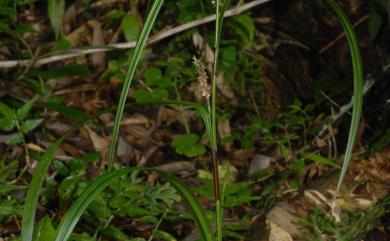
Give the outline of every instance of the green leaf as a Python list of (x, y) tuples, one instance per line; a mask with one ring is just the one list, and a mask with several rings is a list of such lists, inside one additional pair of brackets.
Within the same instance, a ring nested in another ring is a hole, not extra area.
[(137, 103), (144, 103), (152, 101), (158, 101), (166, 99), (168, 97), (168, 93), (167, 90), (163, 89), (155, 89), (151, 92), (146, 90), (136, 90), (133, 92), (133, 96), (135, 99)]
[(36, 169), (28, 190), (27, 193), (23, 210), (22, 220), (21, 239), (23, 241), (30, 241), (32, 240), (35, 215), (40, 189), (45, 178), (47, 170), (53, 157), (61, 144), (65, 136), (59, 139), (49, 147), (45, 153), (42, 157)]
[(290, 188), (293, 189), (298, 189), (299, 188), (299, 184), (297, 180), (292, 180), (290, 183)]
[(123, 33), (127, 41), (134, 41), (136, 40), (138, 36), (140, 31), (140, 27), (136, 18), (132, 15), (127, 15), (122, 18), (122, 22), (121, 25)]
[(221, 49), (220, 68), (222, 72), (224, 72), (227, 77), (235, 78), (234, 77), (236, 72), (238, 68), (237, 61), (237, 52), (236, 48), (231, 46), (232, 47), (229, 47)]
[(63, 104), (49, 103), (45, 103), (44, 106), (50, 109), (58, 112), (63, 116), (72, 120), (80, 122), (81, 121), (85, 121), (91, 118), (89, 117), (86, 113), (79, 109), (72, 107), (64, 106)]
[(53, 52), (58, 51), (70, 49), (72, 46), (72, 44), (63, 36), (61, 36), (57, 41), (53, 47), (52, 50)]
[(99, 195), (98, 197), (93, 200), (91, 204), (93, 204), (88, 207), (89, 212), (91, 212), (92, 213), (94, 217), (101, 219), (109, 218), (112, 214), (111, 209), (107, 208), (107, 204), (105, 199), (103, 195)]
[(189, 134), (187, 135), (183, 135), (178, 137), (173, 140), (171, 144), (175, 149), (177, 153), (185, 155), (188, 157), (193, 157), (202, 155), (206, 152), (206, 148), (202, 145), (198, 144), (199, 138), (200, 137), (194, 134)]
[(84, 232), (81, 234), (73, 233), (70, 238), (73, 241), (96, 241), (96, 238), (90, 236), (88, 233)]
[(322, 156), (314, 153), (313, 153), (306, 156), (305, 157), (305, 158), (319, 163), (325, 165), (330, 166), (337, 169), (341, 169), (340, 164), (339, 166), (336, 162)]
[(46, 70), (35, 70), (31, 71), (31, 74), (45, 78), (51, 78), (58, 79), (67, 76), (89, 76), (93, 73), (92, 72), (87, 66), (80, 64), (69, 64)]
[[(87, 161), (85, 157), (84, 158), (83, 160), (75, 159), (70, 160), (68, 164), (70, 169), (73, 171), (76, 171), (80, 170), (85, 169), (87, 165), (86, 162)], [(98, 155), (99, 157), (100, 159), (100, 155)], [(86, 155), (88, 155), (87, 153)]]
[(26, 118), (31, 110), (36, 99), (36, 97), (35, 97), (30, 100), (24, 103), (21, 107), (16, 110), (16, 116), (18, 121), (20, 121)]
[(160, 68), (156, 68), (152, 68), (145, 70), (144, 75), (145, 79), (147, 84), (152, 85), (157, 85), (159, 80), (161, 79), (162, 75)]
[(101, 233), (116, 240), (130, 241), (130, 239), (124, 232), (117, 228), (111, 225), (109, 225), (109, 226), (101, 230)]
[(112, 169), (113, 161), (115, 155), (116, 149), (116, 144), (119, 132), (120, 125), (128, 94), (129, 89), (138, 63), (140, 59), (142, 51), (145, 45), (150, 32), (159, 12), (164, 1), (165, 0), (155, 0), (149, 11), (146, 21), (144, 25), (140, 34), (133, 52), (122, 89), (120, 99), (118, 105), (117, 111), (115, 117), (114, 125), (112, 133), (112, 137), (109, 151), (108, 166), (109, 171)]
[(15, 128), (15, 124), (16, 124), (14, 120), (12, 119), (4, 118), (0, 118), (0, 129), (4, 130), (5, 131), (10, 131), (14, 129)]
[(0, 184), (0, 195), (3, 195), (11, 191), (16, 190), (27, 188), (24, 186), (9, 184)]
[(152, 68), (145, 70), (144, 75), (146, 84), (150, 86), (152, 86), (167, 87), (171, 85), (171, 84), (168, 78), (164, 78), (162, 77), (162, 73), (160, 69), (161, 68)]
[(28, 133), (30, 131), (34, 129), (39, 125), (42, 123), (43, 119), (28, 119), (30, 120), (26, 120), (21, 123), (21, 127), (20, 131), (24, 133)]
[(296, 172), (297, 172), (298, 176), (302, 175), (302, 174), (304, 170), (305, 164), (305, 160), (303, 159), (299, 159), (295, 160), (294, 164)]
[(61, 36), (62, 32), (63, 17), (65, 9), (65, 0), (48, 0), (48, 11), (49, 19), (53, 29), (56, 39), (56, 40)]
[(53, 241), (55, 237), (55, 229), (54, 229), (50, 219), (48, 216), (46, 216), (40, 220), (35, 231), (35, 236), (34, 241)]
[(12, 8), (6, 7), (1, 7), (0, 5), (0, 16), (10, 16), (15, 15), (16, 11)]
[(71, 175), (62, 180), (62, 181), (58, 186), (58, 188), (57, 188), (60, 201), (60, 203), (61, 203), (67, 199), (69, 199), (74, 192), (74, 191), (80, 183), (82, 176), (80, 175)]
[(235, 23), (230, 25), (232, 26), (234, 31), (239, 35), (243, 43), (243, 47), (248, 49), (251, 45), (253, 41), (255, 32), (255, 26), (252, 20), (248, 14), (244, 14), (234, 17), (234, 22)]
[(156, 215), (156, 213), (152, 214), (154, 213), (151, 211), (138, 206), (139, 205), (128, 204), (120, 209), (124, 212), (131, 217), (137, 217), (147, 215)]
[(382, 12), (379, 11), (377, 6), (373, 3), (371, 3), (370, 6), (370, 16), (368, 20), (368, 27), (369, 37), (371, 41), (374, 41), (378, 35), (380, 31), (384, 21), (384, 18)]
[(5, 200), (0, 200), (0, 219), (4, 217), (9, 217), (13, 215), (20, 216), (20, 208), (18, 204), (13, 200), (9, 200), (3, 199)]
[(375, 153), (377, 152), (386, 146), (389, 145), (390, 141), (390, 128), (388, 129), (387, 129), (385, 133), (376, 141), (371, 145), (370, 150), (371, 153)]
[(69, 171), (67, 167), (63, 164), (63, 162), (58, 160), (54, 160), (53, 163), (53, 167), (55, 171), (57, 171), (60, 175), (65, 176), (69, 175)]
[(5, 118), (9, 120), (12, 120), (14, 117), (14, 110), (12, 108), (5, 104), (1, 102), (0, 103), (0, 112), (4, 117)]
[(170, 174), (160, 171), (147, 168), (137, 168), (133, 167), (131, 168), (125, 168), (103, 174), (91, 182), (67, 212), (61, 222), (57, 230), (56, 241), (67, 241), (81, 216), (90, 204), (104, 189), (121, 176), (125, 176), (134, 171), (146, 171), (148, 172), (153, 171), (159, 174), (175, 188), (186, 203), (189, 210), (197, 224), (202, 238), (206, 241), (212, 241), (214, 240), (211, 227), (204, 210), (199, 204), (197, 200), (188, 187), (178, 178)]
[(23, 138), (18, 132), (17, 134), (12, 136), (11, 138), (6, 141), (6, 143), (11, 145), (18, 144), (22, 142)]
[(121, 9), (117, 10), (113, 10), (107, 13), (104, 17), (106, 19), (110, 22), (116, 20), (120, 19), (121, 18), (126, 15), (126, 12)]
[(361, 116), (363, 100), (363, 68), (361, 55), (358, 42), (351, 23), (346, 15), (343, 11), (337, 4), (334, 0), (330, 0), (328, 3), (341, 22), (342, 25), (347, 37), (349, 49), (351, 54), (352, 63), (354, 80), (354, 87), (353, 106), (352, 117), (348, 139), (347, 147), (345, 153), (344, 157), (342, 170), (340, 176), (337, 186), (336, 195), (338, 194), (342, 184), (350, 161), (352, 156), (353, 149), (355, 144), (356, 138)]
[(155, 236), (167, 241), (177, 241), (177, 239), (171, 234), (164, 231), (159, 230), (155, 230), (157, 231), (154, 234)]

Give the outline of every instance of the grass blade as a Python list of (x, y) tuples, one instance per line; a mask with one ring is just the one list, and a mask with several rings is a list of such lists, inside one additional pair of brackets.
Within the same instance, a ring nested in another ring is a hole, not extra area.
[(196, 198), (192, 193), (188, 187), (177, 177), (168, 173), (160, 171), (155, 171), (160, 175), (164, 177), (164, 179), (170, 183), (178, 192), (186, 203), (198, 227), (200, 234), (204, 241), (214, 241), (213, 234), (210, 223), (206, 216), (205, 212), (202, 206), (200, 206)]
[(363, 95), (363, 69), (361, 56), (359, 47), (357, 39), (352, 26), (347, 16), (334, 0), (328, 0), (327, 2), (333, 11), (338, 17), (340, 20), (344, 30), (347, 38), (352, 60), (354, 83), (353, 109), (351, 122), (346, 151), (344, 157), (342, 170), (338, 182), (336, 191), (336, 195), (338, 195), (346, 173), (352, 154), (360, 121), (362, 109)]
[(111, 171), (116, 148), (116, 144), (120, 126), (120, 123), (124, 109), (129, 89), (138, 63), (141, 56), (142, 51), (146, 43), (148, 37), (150, 33), (152, 27), (164, 1), (165, 0), (155, 0), (147, 17), (147, 19), (139, 37), (136, 45), (131, 59), (122, 90), (117, 110), (112, 134), (112, 138), (109, 153), (108, 170)]
[(25, 203), (22, 216), (22, 220), (21, 239), (23, 241), (31, 241), (33, 237), (34, 224), (36, 208), (37, 206), (40, 189), (45, 178), (47, 170), (56, 152), (64, 139), (64, 137), (59, 139), (51, 145), (42, 158), (38, 165), (37, 169), (36, 169), (32, 180), (26, 195)]
[(57, 41), (62, 33), (62, 19), (64, 14), (65, 8), (65, 0), (48, 0), (48, 11), (49, 19), (53, 29)]
[(68, 239), (82, 214), (88, 206), (97, 196), (101, 192), (109, 185), (111, 181), (115, 180), (116, 178), (126, 174), (129, 172), (133, 171), (133, 169), (123, 169), (112, 172), (109, 172), (98, 177), (98, 178), (91, 182), (89, 186), (83, 191), (81, 195), (71, 207), (68, 211), (58, 227), (55, 241), (65, 241)]
[(134, 171), (153, 171), (164, 177), (178, 192), (186, 203), (197, 224), (202, 237), (206, 241), (213, 241), (212, 231), (211, 226), (206, 216), (204, 209), (200, 206), (195, 197), (190, 191), (190, 189), (178, 178), (170, 174), (160, 171), (146, 168), (129, 167), (131, 168), (125, 168), (109, 172), (100, 176), (91, 182), (81, 195), (70, 208), (61, 222), (58, 228), (55, 241), (67, 241), (78, 221), (91, 202), (113, 181), (120, 176), (127, 175)]

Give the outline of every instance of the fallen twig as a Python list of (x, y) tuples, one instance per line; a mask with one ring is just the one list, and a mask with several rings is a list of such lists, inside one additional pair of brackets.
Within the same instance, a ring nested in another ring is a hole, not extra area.
[[(30, 66), (33, 62), (34, 66), (41, 66), (47, 64), (80, 56), (85, 55), (116, 50), (123, 49), (127, 49), (134, 48), (136, 43), (135, 41), (130, 42), (111, 44), (99, 47), (90, 47), (78, 48), (55, 53), (52, 53), (45, 56), (42, 56), (34, 61), (35, 60), (30, 59), (22, 60), (16, 60), (0, 61), (0, 68), (11, 68), (17, 66)], [(216, 15), (214, 14), (203, 18), (192, 21), (187, 23), (167, 30), (159, 33), (149, 38), (147, 45), (152, 44), (168, 37), (184, 31), (216, 20)], [(237, 15), (241, 13), (257, 6), (272, 1), (270, 0), (255, 0), (245, 4), (239, 5), (225, 12), (224, 17), (229, 17)]]
[[(331, 48), (342, 39), (345, 37), (345, 33), (344, 31), (337, 36), (337, 37), (327, 44), (320, 49), (319, 54), (322, 54)], [(353, 24), (353, 28), (355, 28), (364, 22), (369, 18), (369, 15), (365, 15)]]

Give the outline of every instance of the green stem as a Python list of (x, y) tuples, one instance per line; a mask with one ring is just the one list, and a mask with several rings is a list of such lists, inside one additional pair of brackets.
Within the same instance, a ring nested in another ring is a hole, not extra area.
[(157, 232), (162, 222), (165, 218), (168, 212), (168, 211), (169, 210), (165, 211), (161, 218), (159, 219), (152, 232), (152, 233), (149, 238), (148, 241), (152, 241), (156, 232)]
[(214, 185), (215, 197), (216, 219), (216, 237), (217, 241), (222, 241), (222, 215), (221, 198), (219, 178), (219, 162), (217, 158), (217, 138), (216, 113), (216, 109), (217, 75), (218, 58), (219, 50), (220, 38), (223, 16), (221, 17), (221, 0), (216, 0), (216, 18), (215, 33), (214, 58), (213, 73), (211, 87), (211, 123), (212, 129), (211, 138), (212, 159), (213, 163), (213, 173)]

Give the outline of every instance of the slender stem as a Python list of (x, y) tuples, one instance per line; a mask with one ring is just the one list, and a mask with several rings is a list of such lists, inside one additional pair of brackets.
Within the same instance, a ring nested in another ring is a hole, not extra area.
[(221, 31), (222, 20), (220, 16), (220, 10), (221, 2), (220, 0), (216, 0), (216, 14), (215, 35), (214, 50), (215, 48), (214, 58), (213, 73), (211, 87), (211, 123), (212, 129), (211, 142), (213, 169), (214, 188), (215, 194), (216, 223), (216, 230), (217, 228), (216, 237), (217, 241), (222, 241), (222, 218), (221, 195), (220, 191), (219, 168), (219, 162), (217, 158), (217, 137), (216, 128), (217, 130), (216, 121), (216, 109), (217, 75), (217, 69), (219, 49), (219, 43)]
[(219, 163), (217, 157), (216, 159), (216, 155), (217, 151), (216, 150), (212, 150), (212, 154), (213, 168), (213, 173), (215, 197), (215, 201), (220, 201), (221, 197), (220, 187), (219, 178), (219, 172), (218, 165)]
[(220, 200), (219, 181), (218, 159), (216, 158), (217, 146), (217, 139), (216, 134), (217, 136), (216, 129), (217, 129), (216, 122), (216, 96), (217, 88), (216, 84), (217, 76), (217, 66), (219, 47), (219, 26), (220, 4), (220, 0), (216, 0), (216, 18), (215, 41), (215, 49), (214, 58), (213, 73), (211, 87), (211, 123), (212, 129), (211, 144), (213, 164), (213, 175), (214, 181), (215, 197), (215, 201)]
[(149, 238), (148, 241), (152, 241), (156, 232), (157, 232), (162, 222), (165, 218), (168, 212), (168, 210), (166, 210), (158, 221), (153, 230), (152, 233)]

